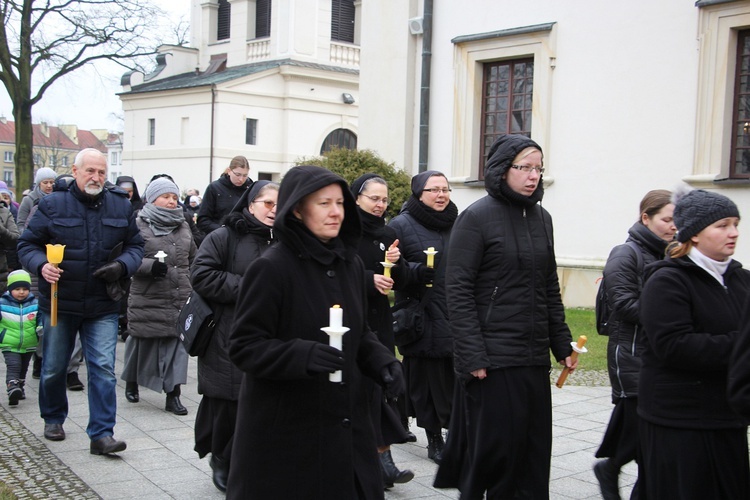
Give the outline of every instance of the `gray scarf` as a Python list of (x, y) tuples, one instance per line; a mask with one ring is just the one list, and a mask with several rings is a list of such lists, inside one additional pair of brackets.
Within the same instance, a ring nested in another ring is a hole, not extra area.
[(185, 220), (185, 218), (182, 207), (178, 206), (177, 208), (173, 209), (164, 208), (156, 206), (151, 203), (147, 203), (139, 212), (138, 217), (147, 222), (152, 230), (155, 236), (161, 236), (169, 234), (180, 226)]

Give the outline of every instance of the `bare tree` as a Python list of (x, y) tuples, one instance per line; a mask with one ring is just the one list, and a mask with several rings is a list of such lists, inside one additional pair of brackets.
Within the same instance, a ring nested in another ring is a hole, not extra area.
[(46, 91), (59, 79), (85, 65), (101, 60), (111, 60), (131, 70), (137, 63), (138, 58), (154, 54), (156, 48), (162, 41), (157, 39), (159, 20), (163, 18), (163, 11), (148, 0), (0, 0), (0, 6), (3, 24), (0, 34), (0, 78), (12, 101), (16, 135), (15, 140), (16, 146), (15, 163), (16, 185), (21, 189), (31, 185), (33, 177), (33, 148), (32, 107), (43, 98)]

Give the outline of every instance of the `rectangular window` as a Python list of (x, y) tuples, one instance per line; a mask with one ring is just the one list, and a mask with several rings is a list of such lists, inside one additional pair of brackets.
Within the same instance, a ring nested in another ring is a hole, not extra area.
[(271, 31), (271, 6), (272, 0), (256, 0), (256, 13), (255, 38), (259, 38), (270, 37)]
[(331, 40), (352, 43), (354, 42), (354, 32), (355, 8), (353, 0), (332, 0), (331, 38)]
[(493, 62), (484, 64), (484, 74), (482, 86), (483, 91), (482, 106), (480, 157), (479, 174), (483, 179), (484, 164), (488, 150), (499, 135), (510, 133), (531, 136), (532, 97), (533, 93), (533, 73), (534, 67), (533, 58), (516, 60)]
[(13, 170), (4, 170), (4, 174), (3, 179), (9, 187), (13, 187)]
[(110, 154), (110, 166), (116, 166), (120, 164), (120, 152), (118, 151), (111, 151)]
[(68, 158), (69, 157), (65, 156), (61, 158), (61, 166), (64, 167), (68, 167)]
[(14, 160), (14, 153), (11, 151), (6, 151), (4, 154), (4, 161), (7, 163), (12, 163)]
[(731, 178), (750, 178), (750, 53), (750, 30), (742, 30), (738, 32), (737, 61), (735, 75), (735, 89), (733, 118), (733, 146), (730, 163), (731, 167), (729, 172)]
[(230, 38), (231, 9), (231, 6), (228, 0), (219, 0), (218, 14), (217, 19), (218, 24), (217, 27), (217, 40), (225, 40)]
[(57, 166), (57, 159), (56, 155), (51, 155), (49, 159), (50, 167), (54, 167), (53, 168)]
[(148, 145), (155, 145), (155, 119), (151, 118), (152, 119), (148, 119)]
[(258, 120), (249, 118), (246, 121), (246, 135), (245, 140), (246, 144), (251, 145), (257, 145), (257, 124)]
[(40, 154), (34, 154), (33, 157), (33, 161), (35, 166), (36, 166), (40, 165), (41, 159), (41, 158)]
[(189, 124), (189, 117), (181, 117), (180, 140), (180, 144), (185, 146), (188, 142)]

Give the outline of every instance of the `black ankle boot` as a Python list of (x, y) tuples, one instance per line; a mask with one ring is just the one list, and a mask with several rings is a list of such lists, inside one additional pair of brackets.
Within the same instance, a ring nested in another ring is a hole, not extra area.
[(394, 486), (394, 483), (401, 484), (408, 482), (414, 478), (414, 473), (410, 470), (404, 470), (402, 471), (397, 468), (392, 458), (391, 451), (389, 450), (379, 453), (380, 462), (386, 489)]
[(593, 470), (599, 483), (602, 496), (604, 500), (620, 500), (618, 483), (619, 471), (619, 467), (613, 464), (611, 460), (607, 459), (598, 462), (594, 465)]
[(176, 385), (172, 392), (167, 393), (165, 407), (165, 411), (173, 413), (176, 415), (188, 415), (188, 409), (182, 405), (179, 397), (181, 393), (179, 385)]
[(225, 460), (213, 454), (212, 455), (209, 464), (212, 470), (212, 481), (216, 488), (223, 492), (226, 492), (229, 469), (229, 463)]
[(139, 402), (139, 388), (137, 382), (126, 382), (125, 392), (126, 400), (131, 403), (135, 403)]
[(442, 451), (445, 443), (442, 436), (442, 432), (432, 432), (428, 430), (425, 430), (426, 435), (428, 440), (428, 458), (432, 460), (439, 465), (442, 458)]

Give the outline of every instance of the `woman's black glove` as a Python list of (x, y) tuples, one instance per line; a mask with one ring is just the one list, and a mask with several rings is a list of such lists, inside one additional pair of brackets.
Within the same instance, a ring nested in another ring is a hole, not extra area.
[(397, 361), (394, 361), (381, 369), (381, 377), (383, 384), (386, 398), (390, 399), (394, 399), (405, 393), (405, 383), (401, 363)]
[(418, 278), (420, 283), (425, 284), (429, 284), (433, 282), (435, 275), (435, 269), (429, 267), (425, 265), (421, 265), (418, 269)]
[(125, 269), (122, 263), (116, 260), (107, 263), (94, 271), (93, 273), (93, 277), (99, 278), (109, 283), (115, 282), (124, 275)]
[(312, 348), (307, 364), (307, 370), (311, 373), (331, 373), (342, 369), (344, 365), (344, 360), (342, 356), (342, 351), (323, 343), (315, 343)]
[(157, 260), (153, 262), (151, 270), (152, 275), (156, 278), (164, 277), (167, 275), (168, 267), (166, 263)]

